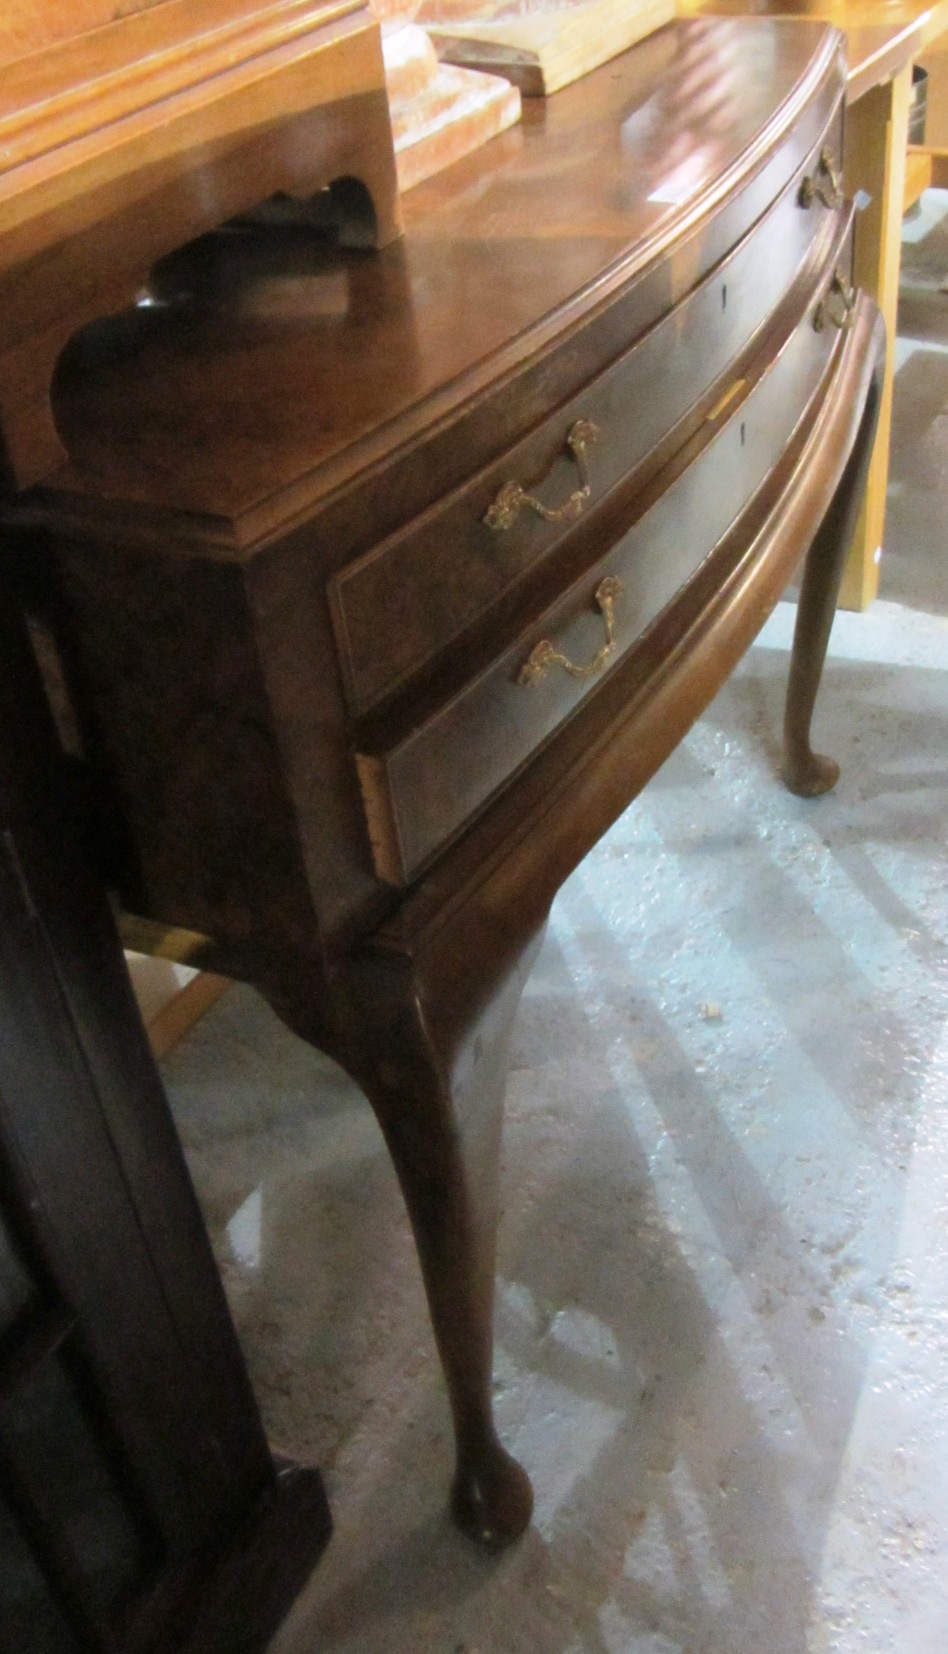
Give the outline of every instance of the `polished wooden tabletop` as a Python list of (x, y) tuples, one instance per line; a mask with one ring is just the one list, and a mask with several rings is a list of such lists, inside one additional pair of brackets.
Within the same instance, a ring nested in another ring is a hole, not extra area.
[(679, 13), (683, 16), (703, 16), (794, 18), (825, 21), (841, 29), (847, 40), (848, 84), (850, 101), (893, 75), (948, 29), (948, 0), (825, 0), (679, 0)]
[(165, 271), (170, 294), (190, 291), (190, 299), (140, 308), (95, 329), (64, 363), (56, 390), (57, 418), (73, 463), (50, 482), (57, 494), (75, 492), (235, 520), (308, 476), (320, 495), (405, 439), (405, 421), (436, 421), (438, 396), (474, 397), (509, 364), (540, 354), (570, 319), (616, 292), (694, 229), (693, 251), (667, 268), (665, 303), (670, 305), (699, 278), (701, 261), (721, 254), (701, 244), (702, 227), (738, 177), (755, 178), (780, 132), (790, 132), (817, 81), (831, 87), (840, 41), (817, 24), (796, 27), (765, 20), (746, 26), (724, 20), (678, 21), (549, 100), (530, 100), (521, 124), (410, 193), (405, 204), (405, 236), (380, 253), (321, 257), (308, 240), (294, 251), (273, 238)]

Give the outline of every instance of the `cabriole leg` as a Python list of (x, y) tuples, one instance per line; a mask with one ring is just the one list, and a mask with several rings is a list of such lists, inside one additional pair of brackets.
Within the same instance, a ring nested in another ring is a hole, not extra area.
[(358, 1049), (350, 1049), (347, 1064), (365, 1091), (381, 1125), (403, 1191), (417, 1245), (436, 1339), (447, 1382), (455, 1431), (457, 1460), (451, 1499), (452, 1516), (464, 1532), (487, 1546), (500, 1547), (519, 1537), (529, 1522), (533, 1501), (529, 1478), (497, 1438), (492, 1411), (493, 1315), (500, 1140), (510, 1032), (533, 951), (531, 947), (469, 1027), (456, 1030), (441, 987), (433, 994), (408, 962), (373, 962), (347, 1010), (350, 1035), (358, 1030)]
[(882, 372), (877, 370), (870, 385), (859, 432), (833, 501), (806, 557), (798, 603), (785, 710), (782, 776), (789, 790), (801, 797), (815, 797), (833, 788), (839, 776), (839, 765), (831, 758), (814, 753), (810, 743), (811, 723), (845, 564), (862, 501), (877, 426)]
[[(538, 936), (493, 972), (482, 955), (471, 972), (476, 949), (458, 946), (453, 961), (441, 958), (421, 966), (403, 954), (366, 951), (345, 966), (333, 985), (334, 1029), (310, 1029), (305, 1006), (285, 981), (264, 991), (288, 1025), (334, 1055), (362, 1087), (378, 1118), (401, 1185), (418, 1250), (435, 1337), (447, 1383), (456, 1440), (456, 1466), (451, 1496), (452, 1516), (465, 1534), (495, 1549), (518, 1539), (530, 1521), (533, 1499), (529, 1478), (498, 1440), (492, 1410), (494, 1280), (500, 1146), (509, 1039), (523, 986), (539, 944)], [(489, 994), (474, 997), (473, 978), (498, 983)]]

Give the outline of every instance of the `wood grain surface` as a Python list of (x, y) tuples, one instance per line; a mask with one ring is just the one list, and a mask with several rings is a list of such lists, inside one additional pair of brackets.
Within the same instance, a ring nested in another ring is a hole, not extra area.
[[(160, 263), (147, 304), (87, 330), (59, 365), (54, 404), (69, 463), (3, 511), (23, 596), (58, 642), (92, 797), (114, 825), (111, 872), (126, 908), (209, 937), (217, 969), (255, 981), (290, 1027), (334, 1056), (364, 1087), (386, 1135), (412, 1221), (455, 1421), (454, 1515), (465, 1531), (491, 1546), (515, 1539), (530, 1518), (530, 1483), (498, 1442), (491, 1409), (493, 1267), (505, 1051), (522, 984), (556, 889), (706, 708), (812, 545), (787, 714), (788, 777), (799, 790), (820, 790), (832, 773), (809, 749), (809, 722), (841, 565), (839, 543), (858, 501), (875, 426), (882, 331), (874, 305), (850, 288), (848, 205), (840, 194), (808, 187), (838, 150), (845, 79), (840, 33), (809, 21), (679, 21), (541, 105), (528, 106), (521, 124), (410, 193), (403, 240), (375, 253), (346, 252), (301, 232), (224, 231)], [(589, 492), (563, 523), (517, 523), (508, 542), (483, 520), (498, 487), (511, 478), (555, 506), (579, 487), (563, 438), (588, 398), (603, 437), (589, 452)], [(568, 674), (532, 689), (516, 681), (536, 642), (548, 637), (579, 662), (598, 657), (603, 631), (592, 597), (603, 575), (622, 578), (613, 649), (581, 685)]]

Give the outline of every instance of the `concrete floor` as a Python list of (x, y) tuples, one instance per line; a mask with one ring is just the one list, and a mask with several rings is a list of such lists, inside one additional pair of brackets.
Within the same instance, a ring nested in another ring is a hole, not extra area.
[(792, 609), (783, 604), (742, 667), (658, 777), (564, 888), (520, 1014), (509, 1084), (497, 1318), (497, 1404), (502, 1431), (535, 1480), (536, 1521), (519, 1547), (485, 1558), (453, 1532), (443, 1512), (451, 1452), (446, 1404), (399, 1192), (368, 1106), (341, 1075), (285, 1032), (251, 991), (235, 987), (165, 1063), (163, 1069), (272, 1439), (323, 1466), (336, 1522), (335, 1539), (274, 1645), (274, 1654), (942, 1654), (948, 1647), (948, 890), (945, 869), (948, 775), (948, 349), (948, 196), (928, 195), (922, 217), (910, 224), (883, 599), (864, 616), (839, 616), (818, 711), (818, 744), (843, 762), (836, 795), (811, 804), (789, 797), (774, 776)]

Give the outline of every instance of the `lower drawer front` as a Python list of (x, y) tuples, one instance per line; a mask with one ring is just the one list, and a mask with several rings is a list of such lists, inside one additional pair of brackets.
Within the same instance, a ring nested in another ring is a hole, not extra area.
[(356, 754), (377, 874), (389, 883), (407, 884), (474, 816), (596, 687), (602, 673), (620, 661), (720, 541), (775, 466), (820, 383), (838, 334), (831, 322), (816, 328), (813, 308), (743, 400), (734, 397), (733, 410), (692, 460), (586, 575), (543, 614), (535, 627), (436, 713), (386, 752)]

